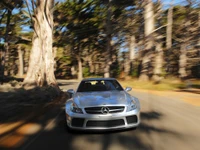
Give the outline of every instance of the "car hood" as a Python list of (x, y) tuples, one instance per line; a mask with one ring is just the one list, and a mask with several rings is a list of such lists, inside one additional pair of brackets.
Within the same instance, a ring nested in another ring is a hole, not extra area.
[(74, 94), (73, 98), (75, 103), (81, 108), (86, 107), (90, 107), (104, 105), (127, 105), (130, 101), (130, 95), (124, 91), (106, 91), (104, 92), (78, 92)]

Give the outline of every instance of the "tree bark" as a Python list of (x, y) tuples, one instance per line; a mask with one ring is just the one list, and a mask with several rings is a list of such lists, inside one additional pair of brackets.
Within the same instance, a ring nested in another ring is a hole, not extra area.
[(81, 57), (79, 56), (77, 56), (78, 64), (78, 80), (82, 80), (83, 79), (83, 75), (82, 64)]
[(26, 78), (24, 80), (24, 84), (27, 85), (36, 85), (41, 87), (42, 86), (48, 85), (56, 87), (59, 91), (55, 77), (54, 72), (54, 55), (52, 46), (53, 32), (53, 11), (52, 11), (54, 3), (54, 0), (38, 0), (37, 5), (34, 12), (35, 12), (33, 19), (33, 23), (34, 33), (32, 41), (32, 46), (29, 63), (29, 66)]
[(10, 29), (10, 22), (12, 13), (12, 9), (9, 9), (7, 10), (8, 12), (7, 16), (6, 29), (4, 41), (4, 46), (1, 57), (0, 76), (1, 84), (3, 84), (5, 76), (5, 66), (7, 61), (8, 63), (9, 56), (8, 58), (9, 52), (8, 37), (8, 36)]
[(168, 21), (167, 25), (167, 29), (166, 33), (167, 31), (166, 40), (166, 44), (167, 50), (171, 49), (172, 45), (172, 30), (173, 16), (173, 7), (172, 6), (168, 9), (167, 21)]
[(130, 56), (129, 58), (132, 62), (135, 58), (135, 50), (136, 44), (136, 40), (134, 35), (131, 35), (130, 38), (130, 42), (129, 40), (130, 43), (129, 48), (130, 52), (129, 50)]
[(124, 63), (124, 70), (123, 70), (125, 74), (125, 76), (129, 75), (130, 69), (130, 61), (128, 57), (128, 53), (124, 53), (124, 58), (123, 56), (124, 61), (123, 59)]
[(146, 48), (148, 50), (152, 48), (153, 44), (153, 38), (152, 34), (155, 28), (154, 25), (154, 15), (153, 8), (153, 4), (152, 0), (146, 0), (145, 2), (144, 11), (145, 27), (145, 37), (147, 41), (145, 49)]
[(186, 48), (186, 44), (182, 43), (181, 46), (180, 54), (179, 61), (179, 76), (182, 80), (183, 79), (187, 76), (186, 69), (187, 62), (187, 58), (186, 53), (187, 55)]
[(19, 61), (19, 65), (18, 69), (19, 67), (18, 74), (21, 78), (22, 77), (24, 73), (24, 69), (23, 56), (23, 51), (21, 50), (21, 46), (19, 45), (17, 45), (18, 55)]
[(161, 79), (162, 70), (163, 60), (163, 54), (162, 45), (161, 43), (157, 43), (156, 46), (156, 51), (155, 62), (153, 79), (154, 81), (159, 82)]
[(112, 38), (111, 33), (112, 33), (111, 29), (112, 31), (111, 22), (111, 12), (112, 14), (111, 5), (111, 0), (109, 0), (107, 7), (107, 11), (106, 26), (107, 39), (106, 50), (106, 54), (105, 59), (106, 57), (104, 72), (104, 77), (106, 78), (110, 77), (110, 73), (111, 57), (111, 46)]
[(89, 70), (91, 74), (93, 74), (95, 69), (94, 70), (95, 67), (92, 60), (92, 59), (91, 55), (88, 60), (89, 66)]
[(152, 50), (153, 46), (153, 39), (154, 23), (154, 17), (153, 6), (153, 2), (150, 0), (145, 0), (144, 3), (144, 12), (145, 28), (145, 38), (146, 42), (145, 47), (145, 52), (143, 52), (142, 66), (140, 75), (139, 80), (145, 81), (149, 80), (148, 69), (149, 71), (150, 55), (150, 51)]
[[(200, 11), (198, 14), (198, 31), (200, 34)], [(200, 38), (200, 36), (198, 39), (198, 44), (200, 48)], [(200, 49), (199, 50), (199, 56), (200, 54)]]
[(135, 35), (132, 35), (128, 38), (130, 38), (129, 41), (130, 45), (129, 43), (129, 63), (128, 61), (129, 65), (129, 68), (128, 71), (130, 75), (134, 69), (135, 66), (134, 65), (135, 54), (136, 42)]

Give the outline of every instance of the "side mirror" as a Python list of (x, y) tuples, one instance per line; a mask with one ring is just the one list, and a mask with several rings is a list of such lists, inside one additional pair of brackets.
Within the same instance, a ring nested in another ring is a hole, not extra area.
[(73, 89), (68, 89), (70, 90), (67, 90), (68, 95), (69, 93), (69, 98), (71, 98), (75, 92)]
[(131, 91), (133, 89), (130, 87), (126, 87), (125, 90), (127, 92)]

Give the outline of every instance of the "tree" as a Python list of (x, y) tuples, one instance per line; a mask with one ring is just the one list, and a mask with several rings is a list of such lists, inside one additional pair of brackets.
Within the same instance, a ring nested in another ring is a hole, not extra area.
[(171, 49), (172, 45), (172, 31), (173, 17), (173, 6), (172, 3), (169, 9), (168, 8), (167, 19), (167, 23), (166, 38), (166, 46), (167, 50)]
[(140, 76), (140, 80), (149, 80), (149, 76), (150, 62), (153, 45), (153, 41), (154, 37), (153, 38), (154, 26), (154, 19), (153, 2), (150, 0), (146, 0), (143, 2), (144, 8), (144, 22), (145, 20), (144, 27), (145, 41), (145, 49), (142, 56), (143, 56), (142, 63), (142, 68)]
[(192, 1), (188, 0), (187, 1), (187, 5), (183, 6), (178, 6), (174, 7), (174, 16), (173, 14), (174, 20), (173, 26), (174, 32), (173, 31), (174, 46), (176, 43), (177, 51), (178, 51), (177, 56), (179, 58), (177, 63), (178, 69), (177, 73), (180, 78), (183, 79), (190, 76), (191, 75), (191, 71), (190, 71), (192, 66), (196, 66), (194, 65), (199, 62), (198, 56), (198, 54), (196, 58), (192, 58), (198, 50), (194, 48), (197, 43), (198, 43), (198, 39), (197, 38), (199, 34), (198, 29), (198, 24), (197, 19), (198, 21), (198, 16), (199, 8), (193, 7), (194, 3)]
[[(54, 58), (52, 45), (53, 41), (53, 14), (54, 0), (43, 0), (31, 1), (31, 7), (28, 0), (26, 2), (26, 3), (29, 10), (33, 25), (34, 34), (33, 35), (32, 42), (32, 46), (29, 63), (29, 66), (27, 74), (24, 80), (24, 85), (26, 85), (45, 86), (47, 85), (55, 87), (58, 91), (59, 93), (59, 88), (56, 81), (54, 74)], [(33, 14), (31, 14), (30, 10), (33, 10)]]
[(107, 36), (106, 41), (106, 57), (105, 55), (106, 59), (105, 59), (106, 61), (104, 71), (104, 77), (110, 77), (110, 69), (111, 61), (112, 53), (111, 55), (112, 48), (111, 50), (112, 46), (111, 48), (112, 34), (112, 26), (111, 21), (112, 11), (111, 4), (111, 0), (108, 0), (107, 6), (107, 10), (106, 25), (106, 38)]
[(165, 37), (161, 34), (163, 34), (161, 29), (163, 28), (161, 27), (165, 27), (162, 24), (162, 3), (158, 0), (158, 4), (157, 2), (156, 6), (158, 8), (154, 9), (156, 10), (155, 15), (156, 26), (157, 28), (155, 32), (154, 30), (154, 36), (155, 42), (154, 40), (155, 49), (154, 56), (155, 54), (154, 59), (154, 66), (152, 79), (156, 82), (160, 82), (161, 78), (162, 79), (161, 75), (162, 77), (163, 67), (163, 63), (164, 65), (163, 58), (164, 58), (163, 55), (163, 37)]
[(9, 33), (11, 33), (12, 32), (11, 27), (11, 23), (10, 25), (11, 20), (12, 12), (14, 8), (20, 7), (22, 6), (22, 2), (24, 1), (21, 0), (3, 0), (0, 2), (2, 9), (3, 7), (4, 11), (2, 15), (2, 17), (0, 21), (0, 24), (4, 18), (4, 16), (6, 16), (6, 20), (5, 24), (6, 28), (4, 34), (4, 45), (3, 50), (1, 55), (0, 64), (1, 62), (0, 67), (0, 76), (1, 84), (3, 84), (3, 82), (5, 74), (5, 65), (7, 61), (8, 63), (9, 55)]
[(143, 33), (144, 29), (143, 28), (143, 24), (144, 20), (142, 16), (141, 18), (143, 12), (142, 5), (141, 7), (142, 2), (138, 1), (133, 1), (136, 3), (129, 3), (129, 4), (126, 8), (125, 6), (125, 11), (122, 15), (122, 19), (124, 19), (120, 22), (125, 22), (125, 25), (122, 25), (122, 28), (124, 28), (126, 36), (126, 40), (128, 44), (129, 52), (129, 56), (125, 67), (125, 74), (127, 75), (131, 75), (135, 77), (139, 76), (138, 75), (138, 59), (141, 59), (136, 51), (140, 51), (139, 42), (139, 40), (141, 44), (141, 36), (142, 38), (144, 34)]
[[(68, 51), (68, 56), (71, 56), (72, 60), (73, 66), (78, 64), (78, 76), (79, 80), (83, 78), (83, 74), (82, 69), (85, 64), (89, 62), (89, 65), (91, 69), (95, 67), (90, 66), (92, 65), (94, 60), (91, 60), (92, 56), (95, 54), (100, 53), (102, 49), (106, 49), (104, 47), (105, 43), (101, 41), (105, 40), (103, 39), (100, 32), (102, 29), (102, 15), (101, 17), (102, 12), (97, 10), (99, 10), (99, 8), (98, 1), (89, 0), (85, 1), (78, 0), (76, 1), (71, 1), (69, 0), (57, 6), (55, 19), (58, 24), (56, 24), (56, 33), (57, 37), (56, 39), (57, 43), (64, 43), (59, 45), (60, 46), (68, 45), (71, 49), (71, 50), (70, 54)], [(93, 72), (92, 69), (91, 72)]]

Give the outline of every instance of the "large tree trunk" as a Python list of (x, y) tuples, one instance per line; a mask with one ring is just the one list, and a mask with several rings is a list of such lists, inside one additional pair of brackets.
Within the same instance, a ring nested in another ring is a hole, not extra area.
[(131, 74), (134, 68), (134, 64), (135, 54), (136, 42), (135, 35), (132, 35), (128, 38), (130, 38), (129, 41), (130, 45), (129, 43), (129, 74)]
[(129, 53), (124, 53), (123, 60), (124, 58), (124, 70), (123, 70), (125, 74), (125, 76), (126, 76), (130, 75), (133, 68), (133, 61), (135, 58), (135, 51), (136, 43), (135, 45), (136, 40), (134, 35), (130, 35), (128, 38), (129, 48)]
[(104, 72), (104, 77), (106, 78), (110, 77), (110, 73), (111, 59), (111, 49), (112, 45), (111, 47), (112, 35), (111, 37), (112, 32), (111, 29), (112, 31), (111, 22), (111, 12), (112, 14), (111, 5), (111, 0), (109, 0), (107, 7), (107, 11), (106, 26), (107, 39), (106, 48), (106, 54), (105, 59), (106, 57)]
[(94, 74), (95, 68), (94, 64), (92, 60), (92, 59), (91, 55), (88, 60), (89, 66), (89, 70), (91, 74)]
[(159, 43), (157, 43), (156, 46), (156, 51), (155, 62), (153, 79), (154, 81), (159, 82), (161, 79), (162, 70), (163, 60), (163, 53), (162, 46), (161, 42)]
[(152, 50), (153, 44), (153, 37), (152, 33), (154, 32), (154, 19), (153, 4), (151, 0), (147, 0), (145, 1), (144, 2), (144, 12), (145, 28), (145, 38), (146, 42), (145, 47), (145, 52), (143, 54), (142, 64), (142, 68), (141, 73), (139, 79), (144, 81), (149, 80), (148, 72), (149, 68), (147, 67), (149, 67), (150, 59), (150, 51)]
[[(157, 32), (157, 33), (158, 34), (154, 33), (155, 40), (154, 42), (155, 48), (154, 65), (153, 71), (153, 75), (152, 79), (156, 82), (154, 83), (159, 83), (162, 78), (161, 76), (162, 76), (163, 59), (163, 51), (162, 44), (163, 46), (162, 42), (163, 38), (162, 40), (162, 33), (159, 29)], [(173, 16), (170, 16), (169, 19), (171, 21), (168, 22), (171, 26), (167, 25), (170, 26), (166, 28), (168, 28), (167, 31), (168, 33), (166, 34), (170, 34), (167, 41), (168, 43), (168, 45), (171, 49), (172, 41), (171, 37), (172, 35), (171, 36), (172, 27), (172, 18), (170, 18), (171, 17)], [(158, 0), (159, 4), (159, 5), (157, 13), (157, 20), (159, 25), (161, 25), (162, 19), (162, 5), (160, 0), (159, 1)], [(171, 27), (171, 28), (170, 28), (169, 27)]]
[[(173, 17), (173, 7), (171, 4), (171, 6), (168, 10), (167, 21), (166, 36), (166, 46), (168, 54), (169, 55), (171, 55), (172, 41), (172, 31)], [(166, 67), (167, 73), (169, 70), (170, 64), (169, 62), (167, 63)], [(170, 61), (169, 60), (168, 56), (167, 59), (166, 57), (167, 61)]]
[[(200, 11), (198, 14), (198, 30), (197, 30), (200, 34)], [(199, 35), (198, 42), (198, 46), (200, 47), (200, 37)], [(199, 49), (199, 56), (200, 54), (200, 48)]]
[(21, 46), (19, 45), (17, 46), (18, 54), (19, 61), (19, 65), (18, 69), (19, 67), (18, 72), (18, 74), (21, 78), (22, 77), (24, 73), (24, 69), (23, 56), (23, 51), (21, 50)]
[(128, 57), (128, 53), (124, 53), (123, 62), (124, 60), (124, 66), (123, 64), (124, 68), (123, 66), (124, 70), (123, 70), (125, 74), (125, 76), (129, 76), (128, 75), (130, 71), (130, 61)]
[(136, 44), (136, 40), (134, 35), (131, 35), (130, 38), (130, 42), (129, 40), (130, 44), (129, 46), (130, 52), (129, 50), (130, 56), (129, 58), (132, 62), (135, 58), (135, 52)]
[(186, 69), (187, 62), (187, 58), (186, 53), (187, 55), (186, 49), (186, 45), (187, 44), (183, 43), (182, 42), (180, 51), (179, 64), (179, 76), (182, 80), (183, 79), (187, 76)]
[(27, 85), (33, 85), (42, 86), (49, 85), (54, 86), (58, 88), (56, 80), (54, 74), (54, 57), (52, 45), (53, 29), (53, 11), (52, 11), (54, 3), (54, 0), (38, 0), (37, 5), (33, 19), (34, 23), (33, 25), (34, 29), (34, 33), (32, 41), (32, 46), (29, 63), (29, 66), (26, 78), (24, 80), (24, 84)]
[(6, 25), (6, 29), (4, 41), (4, 46), (1, 57), (1, 61), (0, 72), (0, 77), (1, 83), (2, 85), (4, 81), (5, 71), (5, 66), (8, 61), (9, 57), (8, 58), (9, 52), (8, 38), (8, 34), (10, 30), (10, 21), (12, 13), (12, 9), (8, 9), (7, 20)]
[(167, 50), (171, 49), (172, 45), (172, 30), (173, 16), (173, 7), (171, 7), (168, 9), (167, 22), (168, 20), (167, 27), (166, 33), (167, 31), (166, 40), (166, 44)]
[(82, 80), (83, 79), (83, 75), (82, 64), (81, 57), (79, 56), (77, 56), (78, 64), (78, 80)]

